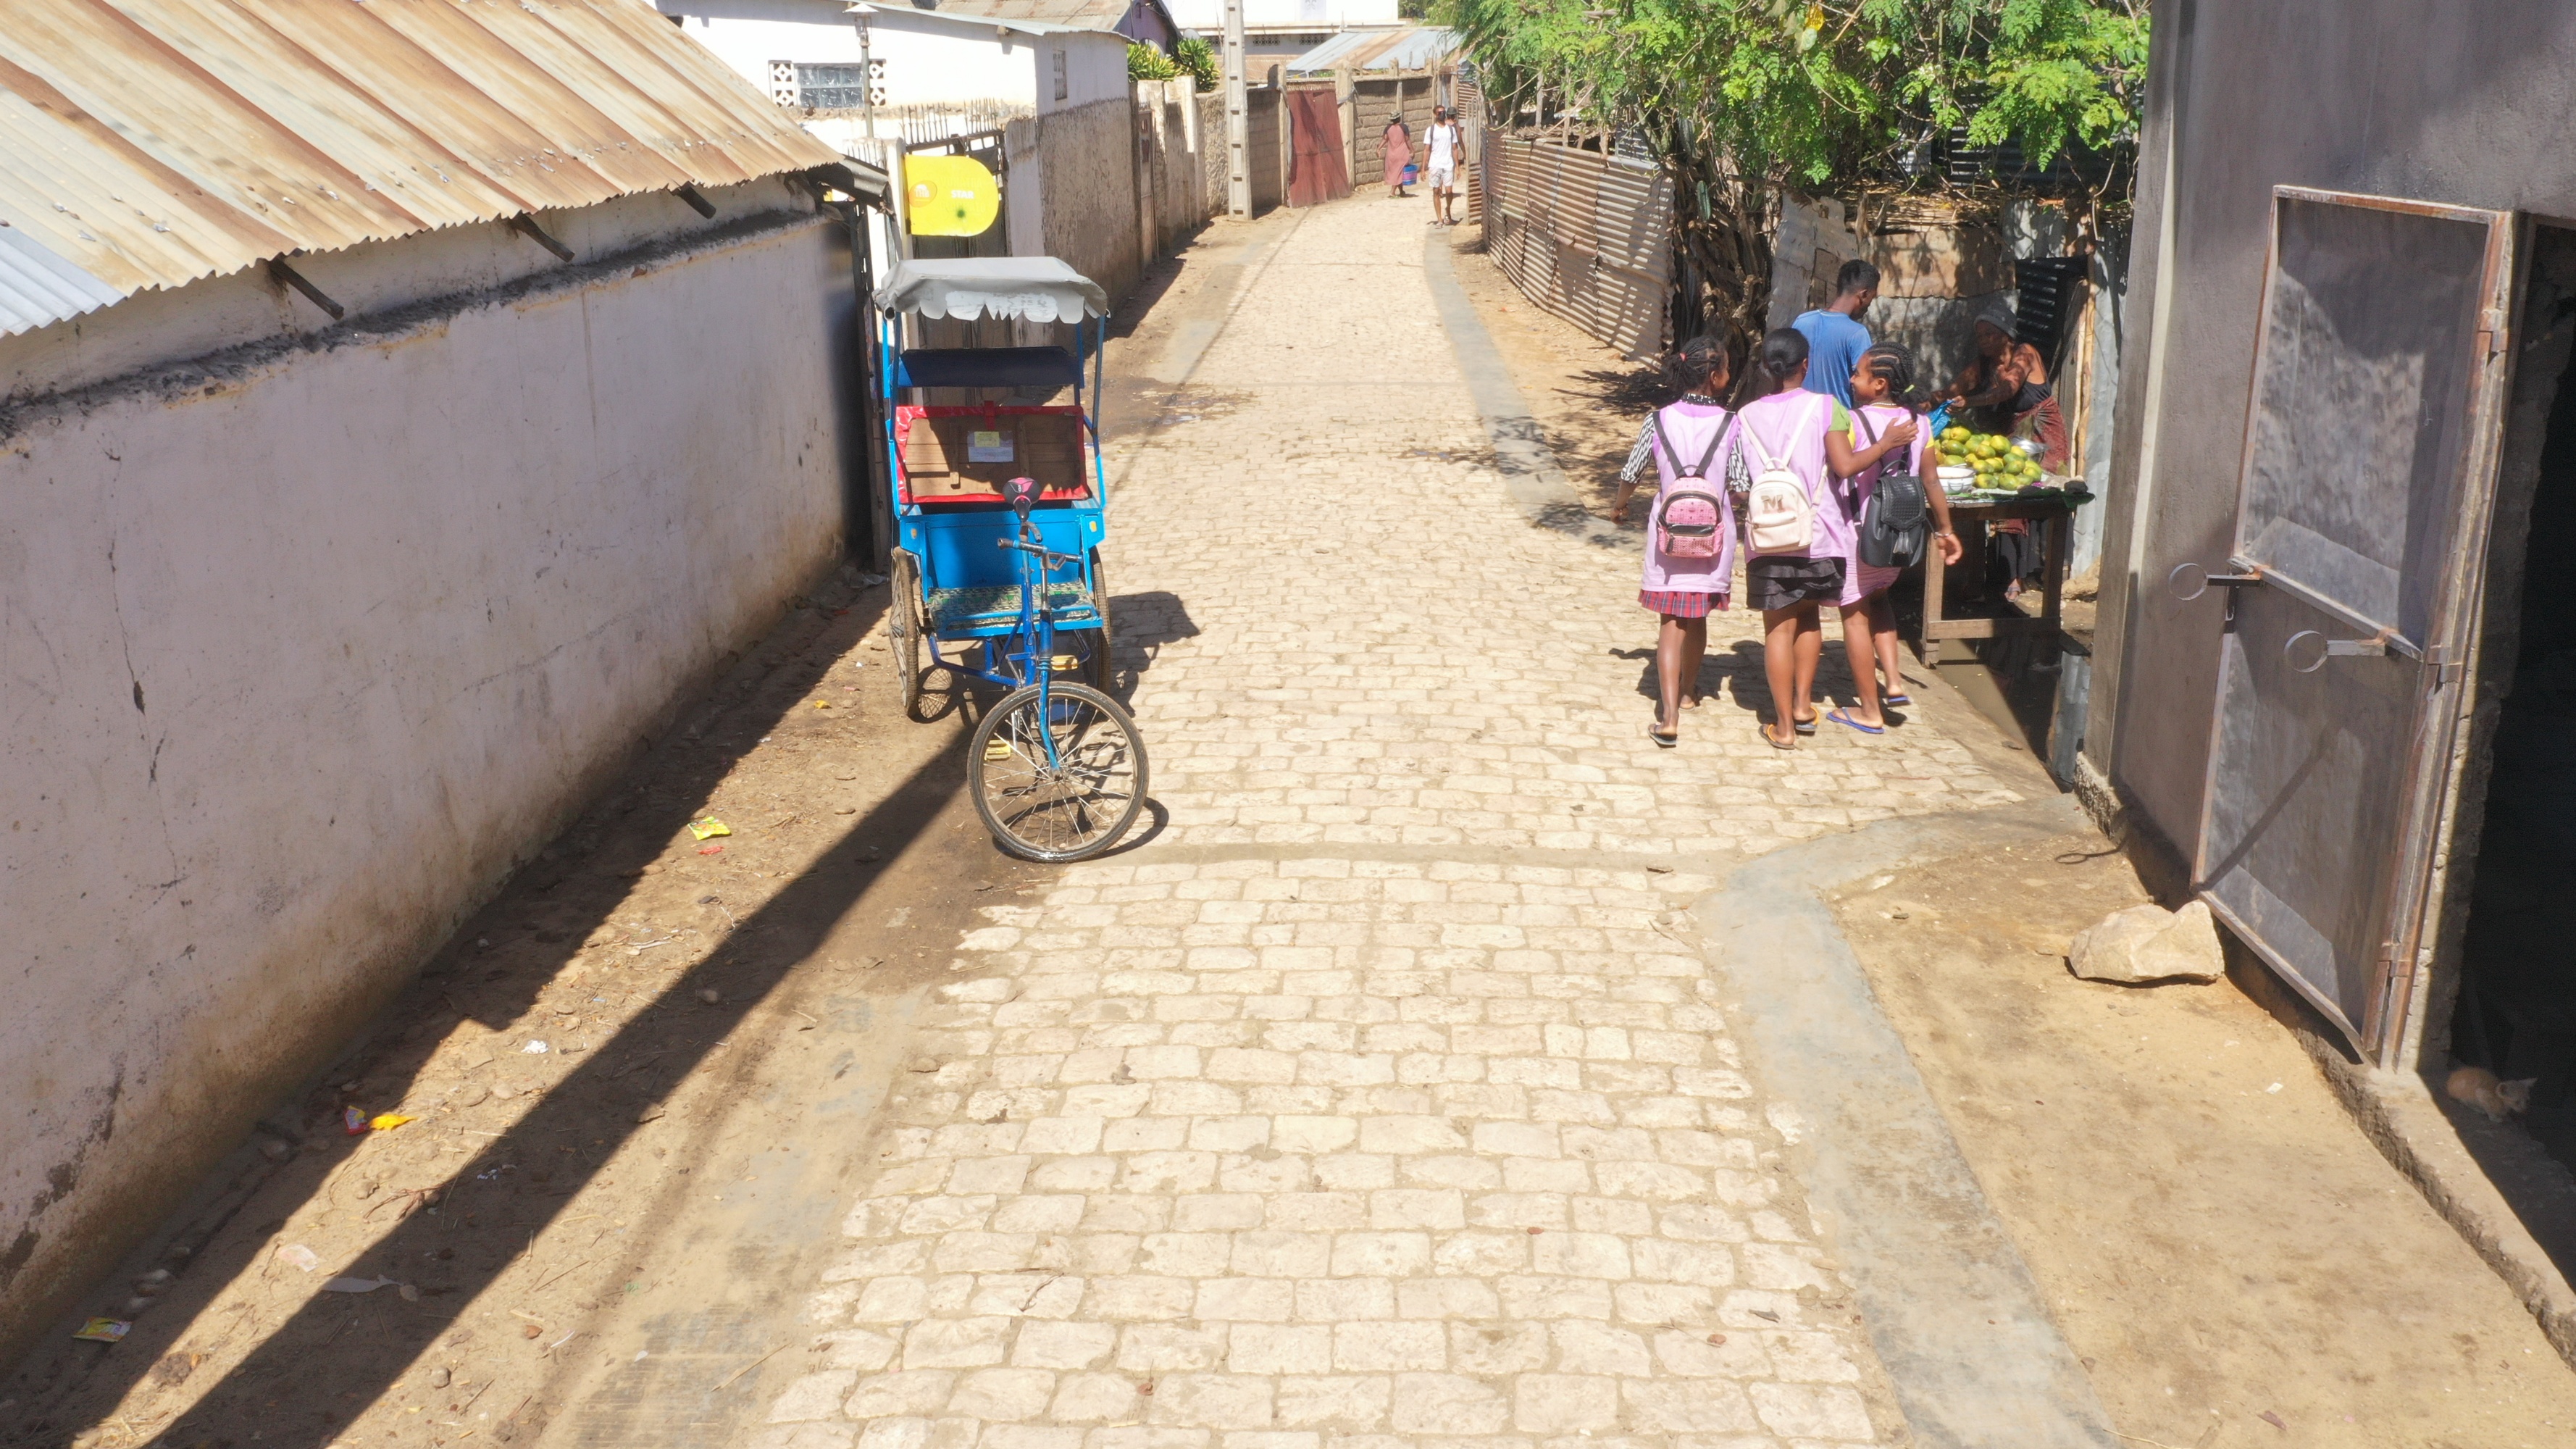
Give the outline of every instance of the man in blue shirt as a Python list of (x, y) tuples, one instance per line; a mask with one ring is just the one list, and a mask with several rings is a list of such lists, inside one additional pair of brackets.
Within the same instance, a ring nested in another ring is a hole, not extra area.
[(1849, 378), (1863, 353), (1872, 345), (1872, 335), (1860, 320), (1876, 297), (1881, 278), (1877, 267), (1857, 259), (1845, 263), (1837, 273), (1835, 298), (1824, 309), (1804, 312), (1791, 325), (1808, 339), (1811, 357), (1805, 384), (1806, 390), (1830, 396), (1849, 407)]

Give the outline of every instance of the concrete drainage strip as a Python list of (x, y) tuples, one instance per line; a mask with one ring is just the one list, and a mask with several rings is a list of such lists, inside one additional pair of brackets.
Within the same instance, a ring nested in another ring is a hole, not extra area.
[(1855, 1291), (1867, 1329), (1915, 1438), (1924, 1445), (1960, 1449), (2111, 1449), (2120, 1442), (2075, 1355), (2058, 1330), (2021, 1255), (1993, 1212), (1953, 1136), (1821, 895), (1844, 882), (1947, 857), (2062, 836), (2090, 823), (2069, 800), (2052, 799), (1971, 814), (1891, 820), (1773, 852), (1740, 865), (1689, 911), (1758, 1077), (1800, 1108), (1796, 1152), (1812, 1206)]

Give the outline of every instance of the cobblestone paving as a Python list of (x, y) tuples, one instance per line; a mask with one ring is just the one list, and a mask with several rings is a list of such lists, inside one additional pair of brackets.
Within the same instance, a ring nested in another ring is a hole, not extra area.
[[(1294, 219), (1190, 382), (1195, 416), (1115, 446), (1110, 572), (1166, 828), (1135, 852), (1066, 870), (1038, 904), (991, 908), (922, 1032), (869, 1185), (846, 1217), (847, 1253), (811, 1301), (819, 1348), (754, 1442), (761, 1449), (1780, 1449), (1875, 1443), (1867, 1347), (1783, 1159), (1784, 1114), (1746, 1076), (1701, 958), (1672, 933), (1673, 917), (1741, 855), (1875, 818), (2017, 799), (1920, 723), (1875, 741), (1832, 733), (1787, 756), (1762, 745), (1745, 704), (1715, 693), (1669, 753), (1642, 740), (1651, 617), (1635, 607), (1635, 560), (1537, 531), (1504, 501), (1423, 277), (1421, 208), (1352, 201)], [(1714, 620), (1712, 652), (1760, 688), (1743, 615)]]

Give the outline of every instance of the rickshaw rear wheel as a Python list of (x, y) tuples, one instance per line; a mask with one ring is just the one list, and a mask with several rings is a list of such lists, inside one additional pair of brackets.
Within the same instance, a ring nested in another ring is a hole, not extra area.
[(1114, 694), (1115, 669), (1112, 657), (1113, 632), (1110, 599), (1105, 576), (1105, 569), (1096, 550), (1089, 556), (1094, 608), (1100, 622), (1090, 662), (1089, 683), (1104, 694)]
[(897, 673), (901, 706), (907, 716), (913, 716), (921, 696), (925, 653), (921, 590), (918, 560), (908, 551), (895, 549), (890, 567), (891, 597), (889, 615), (889, 630), (894, 667)]

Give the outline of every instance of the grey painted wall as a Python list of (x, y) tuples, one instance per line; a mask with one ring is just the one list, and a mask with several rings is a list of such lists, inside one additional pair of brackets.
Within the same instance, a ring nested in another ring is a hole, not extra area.
[(2103, 654), (2084, 754), (2121, 789), (2134, 813), (2186, 857), (2195, 841), (2217, 665), (2219, 598), (2176, 602), (2160, 582), (2178, 562), (2223, 562), (2231, 539), (2273, 186), (2295, 184), (2576, 218), (2576, 5), (2556, 0), (2270, 0), (2260, 5), (2165, 0), (2158, 6), (2134, 261), (2129, 368), (2124, 373), (2104, 570)]

